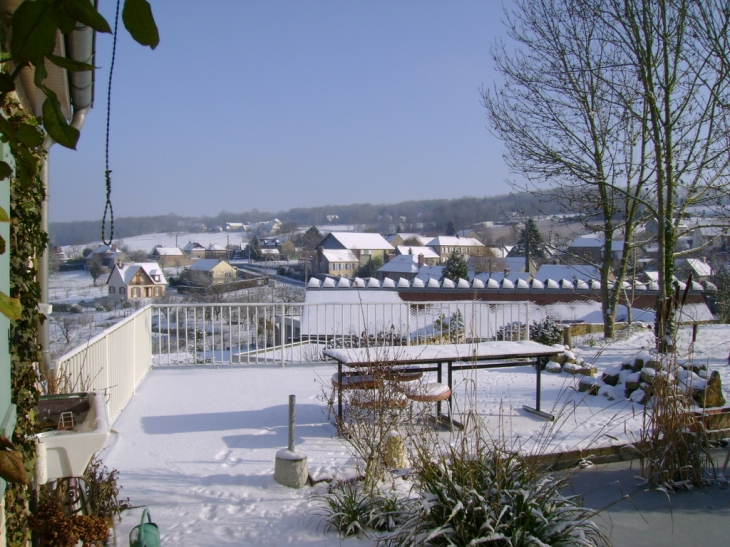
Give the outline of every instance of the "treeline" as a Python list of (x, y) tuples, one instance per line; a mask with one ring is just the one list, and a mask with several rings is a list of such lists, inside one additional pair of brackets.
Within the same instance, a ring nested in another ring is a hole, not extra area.
[[(558, 203), (526, 193), (511, 193), (503, 196), (467, 197), (454, 199), (416, 200), (392, 204), (370, 204), (332, 205), (292, 209), (278, 213), (262, 212), (255, 209), (244, 213), (236, 213), (225, 211), (214, 217), (183, 217), (172, 214), (146, 217), (129, 217), (115, 219), (114, 234), (115, 239), (135, 236), (149, 233), (187, 231), (193, 224), (201, 222), (209, 226), (224, 226), (228, 222), (258, 222), (278, 218), (283, 222), (293, 222), (300, 226), (325, 225), (351, 225), (361, 229), (373, 229), (383, 232), (394, 230), (398, 227), (403, 231), (424, 231), (443, 232), (451, 220), (457, 230), (467, 228), (478, 222), (489, 221), (500, 223), (510, 220), (512, 212), (532, 216), (543, 214), (558, 214), (564, 212)], [(51, 241), (56, 245), (83, 244), (101, 239), (101, 221), (75, 221), (50, 224)]]

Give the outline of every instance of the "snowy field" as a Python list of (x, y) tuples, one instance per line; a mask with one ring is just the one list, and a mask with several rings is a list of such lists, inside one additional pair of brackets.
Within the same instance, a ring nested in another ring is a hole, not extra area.
[[(320, 521), (312, 517), (310, 495), (324, 485), (294, 490), (277, 484), (272, 477), (276, 452), (287, 445), (287, 396), (297, 395), (297, 449), (308, 456), (310, 474), (316, 478), (353, 476), (354, 465), (346, 446), (338, 439), (321, 398), (323, 383), (328, 385), (335, 365), (274, 367), (269, 365), (232, 367), (167, 367), (153, 369), (115, 424), (108, 448), (102, 455), (107, 467), (119, 469), (123, 497), (129, 497), (133, 505), (150, 507), (152, 517), (160, 526), (163, 544), (189, 546), (365, 546), (374, 543), (368, 538), (340, 539), (335, 532), (324, 532)], [(567, 374), (543, 374), (543, 411), (552, 408), (559, 415), (551, 446), (557, 450), (622, 443), (633, 440), (641, 427), (642, 407), (624, 399), (615, 400), (576, 392), (577, 379)], [(477, 411), (487, 421), (491, 434), (503, 433), (529, 450), (543, 434), (546, 422), (521, 410), (523, 403), (534, 407), (535, 373), (531, 367), (473, 371), (465, 377), (455, 376), (457, 406), (466, 406), (468, 384), (476, 386), (474, 400)], [(688, 545), (687, 523), (695, 522), (707, 528), (730, 517), (730, 492), (725, 488), (715, 497), (696, 501), (711, 518), (684, 519), (678, 501), (673, 522), (686, 528), (673, 532), (672, 518), (665, 496), (654, 499), (650, 519), (638, 514), (625, 501), (612, 521), (603, 523), (619, 545)], [(721, 373), (725, 397), (730, 400), (730, 369), (727, 359), (730, 342), (729, 326), (701, 326), (692, 359)], [(603, 370), (619, 363), (643, 349), (651, 349), (651, 331), (640, 330), (606, 347), (587, 344), (578, 348), (581, 357)], [(633, 472), (622, 475), (620, 487), (612, 482), (611, 487), (587, 486), (598, 474), (588, 469), (581, 472), (587, 501), (596, 509), (639, 487)], [(117, 545), (125, 545), (130, 529), (139, 522), (140, 509), (127, 512), (117, 528)], [(680, 347), (687, 348), (689, 331), (683, 331)], [(695, 510), (690, 502), (689, 515)]]

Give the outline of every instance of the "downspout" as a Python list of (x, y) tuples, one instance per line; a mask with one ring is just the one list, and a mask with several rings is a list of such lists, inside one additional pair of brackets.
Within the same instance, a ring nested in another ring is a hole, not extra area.
[[(93, 105), (94, 93), (94, 70), (81, 72), (68, 72), (69, 86), (73, 113), (70, 125), (81, 131), (87, 115)], [(95, 49), (95, 32), (88, 26), (77, 24), (76, 28), (65, 37), (66, 56), (70, 59), (94, 65)], [(44, 199), (41, 206), (41, 228), (45, 233), (49, 234), (49, 152), (55, 141), (47, 135), (42, 145), (45, 153), (41, 161), (40, 176), (44, 191)], [(49, 255), (50, 249), (46, 248), (40, 257), (38, 272), (38, 279), (40, 287), (40, 298), (39, 311), (48, 318), (50, 311), (49, 284)], [(41, 377), (49, 378), (51, 373), (50, 328), (49, 320), (40, 323), (39, 340), (42, 348)], [(96, 1), (92, 2), (96, 8)]]

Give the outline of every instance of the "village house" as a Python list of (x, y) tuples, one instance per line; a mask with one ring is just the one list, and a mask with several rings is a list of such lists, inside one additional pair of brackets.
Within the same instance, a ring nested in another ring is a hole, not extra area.
[(167, 282), (159, 265), (153, 261), (147, 263), (115, 264), (107, 280), (109, 300), (119, 302), (130, 299), (137, 299), (164, 296)]
[(317, 273), (342, 277), (353, 277), (356, 271), (359, 267), (359, 260), (352, 251), (345, 249), (322, 249), (320, 246), (312, 260), (312, 267), (313, 273)]
[(205, 250), (205, 259), (211, 259), (224, 260), (228, 258), (228, 250), (220, 244), (216, 243), (211, 243)]
[[(596, 263), (602, 261), (605, 251), (605, 239), (602, 234), (590, 234), (578, 237), (569, 245), (567, 251), (573, 260), (579, 260), (591, 263)], [(624, 249), (624, 241), (613, 240), (611, 243), (611, 260), (620, 260), (623, 255)]]
[(433, 249), (439, 256), (442, 263), (446, 262), (452, 253), (457, 252), (467, 257), (482, 257), (486, 256), (486, 246), (474, 238), (463, 238), (455, 236), (438, 236), (429, 241), (427, 245)]
[(712, 249), (725, 249), (727, 244), (727, 237), (730, 227), (716, 226), (697, 226), (692, 232), (692, 248), (706, 247)]
[(405, 244), (406, 241), (417, 241), (420, 246), (425, 246), (433, 238), (416, 233), (397, 233), (393, 234), (385, 235), (384, 239), (394, 247), (397, 247)]
[(210, 281), (214, 285), (232, 282), (236, 280), (238, 275), (238, 270), (226, 262), (218, 259), (199, 259), (189, 266), (189, 272), (198, 272), (205, 275)]
[(205, 247), (199, 243), (190, 241), (182, 249), (184, 253), (188, 256), (192, 258), (205, 258)]
[[(385, 264), (389, 254), (395, 251), (394, 247), (385, 240), (380, 234), (372, 233), (344, 232), (332, 232), (325, 237), (317, 248), (317, 253), (312, 260), (313, 273), (329, 273), (337, 265), (334, 271), (344, 272), (331, 274), (350, 277), (359, 266), (366, 264), (370, 260), (380, 259)], [(332, 253), (331, 251), (349, 251), (345, 252)]]
[(701, 258), (689, 258), (678, 261), (676, 271), (676, 278), (685, 281), (688, 279), (691, 273), (693, 281), (702, 282), (708, 281), (715, 275), (712, 267), (708, 262), (705, 256)]
[(97, 256), (102, 265), (111, 269), (116, 263), (124, 260), (126, 256), (124, 252), (118, 249), (116, 244), (110, 245), (100, 245), (93, 250), (87, 257), (87, 266), (90, 261), (95, 259)]
[[(377, 271), (377, 280), (382, 281), (385, 279), (391, 279), (397, 283), (402, 278), (410, 281), (418, 275), (419, 269), (426, 265), (423, 254), (399, 254), (392, 258)], [(438, 264), (438, 260), (435, 262), (428, 263), (428, 266)]]
[(178, 247), (165, 247), (158, 245), (152, 249), (148, 255), (149, 259), (158, 263), (163, 267), (174, 267), (186, 265), (190, 263), (190, 259)]
[(423, 256), (423, 263), (427, 265), (436, 265), (441, 262), (440, 257), (437, 252), (430, 247), (424, 246), (413, 246), (399, 245), (396, 249), (396, 255), (411, 255), (415, 257)]

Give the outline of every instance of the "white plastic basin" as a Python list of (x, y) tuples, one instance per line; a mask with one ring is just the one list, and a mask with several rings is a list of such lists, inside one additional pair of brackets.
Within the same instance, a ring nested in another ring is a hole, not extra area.
[(94, 454), (104, 446), (110, 431), (109, 419), (103, 392), (98, 391), (84, 394), (74, 394), (88, 396), (89, 408), (82, 422), (76, 424), (73, 430), (60, 430), (46, 431), (36, 434), (38, 442), (38, 463), (36, 469), (36, 474), (39, 482), (43, 483), (65, 477), (76, 477), (83, 476), (85, 470)]

